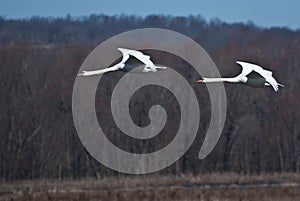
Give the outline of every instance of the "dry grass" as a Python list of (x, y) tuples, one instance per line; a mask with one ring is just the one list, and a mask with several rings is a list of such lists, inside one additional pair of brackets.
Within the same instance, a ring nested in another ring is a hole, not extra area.
[(247, 201), (254, 200), (262, 200), (269, 201), (280, 200), (290, 201), (295, 200), (300, 200), (300, 189), (299, 185), (293, 186), (258, 187), (242, 188), (231, 186), (199, 188), (196, 185), (211, 184), (228, 184), (255, 183), (271, 183), (276, 182), (287, 184), (294, 182), (300, 184), (300, 174), (278, 174), (259, 176), (242, 176), (233, 174), (217, 174), (193, 176), (192, 175), (174, 176), (157, 176), (153, 175), (139, 176), (117, 177), (98, 179), (88, 179), (77, 181), (66, 180), (62, 181), (56, 180), (40, 180), (26, 181), (4, 182), (0, 183), (0, 200), (19, 201), (27, 201), (31, 200), (36, 201), (61, 200), (69, 201), (70, 200), (86, 200), (123, 201), (148, 200), (154, 201), (162, 200), (166, 201), (170, 200), (174, 201), (178, 200), (210, 200), (214, 201), (237, 200), (243, 200)]

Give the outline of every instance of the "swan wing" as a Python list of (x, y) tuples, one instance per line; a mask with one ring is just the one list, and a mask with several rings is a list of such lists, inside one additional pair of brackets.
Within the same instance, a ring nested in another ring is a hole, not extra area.
[(130, 55), (129, 52), (130, 54), (130, 50), (123, 48), (118, 48), (118, 49), (122, 54), (123, 57), (120, 63), (118, 64), (123, 64), (129, 59)]
[(136, 50), (132, 50), (123, 48), (118, 48), (118, 50), (122, 52), (123, 55), (128, 55), (133, 56), (142, 62), (147, 65), (154, 65), (154, 63), (150, 60), (150, 56), (148, 55), (146, 55), (141, 52)]
[(268, 83), (272, 86), (275, 91), (278, 91), (278, 84), (274, 77), (272, 76), (272, 72), (268, 70), (266, 70), (259, 66), (255, 64), (247, 63), (248, 62), (237, 61), (237, 63), (241, 65), (243, 69), (241, 75), (245, 76), (249, 74), (253, 71), (254, 71), (259, 74), (264, 78), (265, 78)]
[(237, 62), (240, 66), (241, 64), (242, 70), (242, 71), (239, 76), (246, 76), (252, 72), (253, 70), (253, 68), (251, 64), (244, 62), (240, 61), (236, 61), (236, 64)]
[[(146, 65), (146, 67), (151, 69), (152, 72), (156, 72), (157, 71), (155, 67), (153, 62), (151, 60), (149, 55), (146, 55), (139, 51), (135, 50), (128, 49), (124, 48), (118, 48), (118, 50), (122, 52), (124, 58), (124, 55), (127, 55), (132, 56), (139, 60)], [(127, 59), (123, 61), (125, 62), (129, 59), (127, 57)]]
[(156, 72), (157, 70), (154, 65), (154, 64), (151, 60), (149, 55), (146, 55), (138, 51), (133, 50), (130, 55), (131, 55), (135, 57), (139, 60), (146, 65), (144, 70), (146, 70), (147, 67), (151, 69), (152, 72)]
[(262, 69), (262, 70), (259, 71), (261, 72), (255, 71), (264, 77), (268, 83), (272, 86), (275, 91), (278, 91), (278, 84), (274, 77), (272, 76), (272, 72), (267, 70)]
[(254, 69), (253, 70), (258, 73), (263, 77), (265, 78), (268, 83), (272, 86), (275, 91), (278, 91), (278, 84), (274, 77), (272, 76), (272, 72), (268, 70), (266, 70), (261, 67), (257, 65), (255, 65), (253, 64)]
[(265, 79), (271, 84), (271, 85), (276, 92), (279, 90), (278, 87), (279, 84), (278, 83), (275, 79), (275, 78), (271, 76), (271, 77)]

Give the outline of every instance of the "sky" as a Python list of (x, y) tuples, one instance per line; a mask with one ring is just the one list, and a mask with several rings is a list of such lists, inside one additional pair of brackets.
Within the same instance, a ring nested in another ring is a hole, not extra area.
[(300, 29), (300, 0), (285, 0), (280, 1), (276, 0), (225, 0), (221, 1), (213, 0), (204, 1), (200, 0), (117, 0), (43, 0), (0, 0), (0, 16), (11, 19), (28, 18), (33, 16), (50, 17), (64, 17), (68, 14), (75, 17), (88, 16), (91, 14), (105, 14), (109, 15), (124, 14), (143, 16), (151, 14), (160, 14), (177, 16), (200, 15), (208, 21), (212, 19), (217, 18), (228, 23), (241, 22), (247, 22), (252, 21), (255, 25), (263, 27), (287, 27), (293, 29)]

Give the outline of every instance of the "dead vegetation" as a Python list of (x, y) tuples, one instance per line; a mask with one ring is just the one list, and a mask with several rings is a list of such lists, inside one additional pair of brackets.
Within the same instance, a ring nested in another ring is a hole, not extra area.
[[(56, 180), (38, 180), (26, 181), (4, 182), (0, 183), (0, 200), (21, 201), (27, 201), (70, 200), (88, 200), (121, 201), (150, 200), (148, 201), (162, 200), (166, 201), (171, 200), (244, 200), (248, 201), (253, 200), (283, 200), (288, 201), (297, 200), (300, 196), (300, 174), (276, 174), (260, 176), (242, 176), (232, 173), (228, 174), (217, 174), (193, 176), (191, 175), (173, 176), (161, 176), (155, 175), (137, 176), (115, 177), (99, 179), (67, 180), (62, 181)], [(244, 184), (261, 184), (265, 184), (260, 186), (247, 186)], [(267, 184), (275, 184), (279, 184), (275, 186)]]

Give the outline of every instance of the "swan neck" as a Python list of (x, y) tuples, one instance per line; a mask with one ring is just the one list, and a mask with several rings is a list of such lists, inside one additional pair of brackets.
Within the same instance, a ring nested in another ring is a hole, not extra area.
[(204, 77), (203, 82), (208, 83), (225, 82), (237, 82), (239, 81), (235, 78), (205, 78)]
[(116, 66), (112, 66), (114, 67), (103, 68), (105, 69), (97, 70), (87, 71), (85, 74), (85, 76), (88, 76), (102, 74), (108, 72), (114, 71), (117, 70)]

